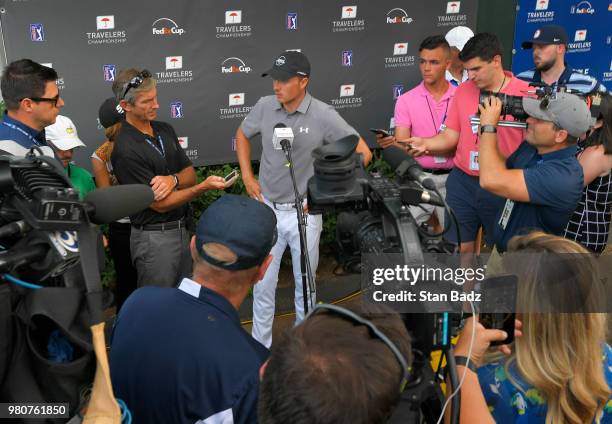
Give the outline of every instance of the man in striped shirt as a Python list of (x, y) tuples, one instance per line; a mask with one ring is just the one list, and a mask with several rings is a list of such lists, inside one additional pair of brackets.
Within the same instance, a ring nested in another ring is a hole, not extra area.
[(567, 49), (568, 37), (563, 27), (556, 25), (545, 25), (535, 31), (532, 39), (522, 43), (523, 49), (533, 49), (533, 57), (535, 68), (519, 73), (517, 77), (530, 83), (543, 83), (552, 87), (563, 86), (577, 94), (593, 94), (597, 92), (607, 92), (606, 87), (591, 76), (583, 74), (567, 66), (565, 59)]

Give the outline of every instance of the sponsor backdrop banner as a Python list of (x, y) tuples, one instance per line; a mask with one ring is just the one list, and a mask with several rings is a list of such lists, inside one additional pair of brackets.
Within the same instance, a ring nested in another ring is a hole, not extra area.
[[(372, 144), (374, 140), (367, 127), (390, 128), (396, 96), (419, 83), (418, 46), (425, 36), (445, 33), (454, 25), (476, 26), (477, 0), (415, 2), (383, 0), (376, 1), (234, 0), (229, 2), (188, 0), (177, 3), (155, 0), (144, 3), (108, 0), (103, 3), (72, 0), (0, 0), (0, 14), (8, 61), (26, 57), (56, 68), (60, 77), (58, 83), (66, 103), (61, 113), (73, 119), (87, 147), (76, 153), (77, 163), (89, 167), (89, 155), (103, 140), (102, 128), (97, 124), (97, 111), (103, 100), (112, 95), (111, 84), (121, 69), (129, 67), (147, 68), (158, 81), (159, 119), (173, 125), (188, 155), (196, 165), (236, 162), (234, 135), (242, 120), (261, 96), (272, 94), (272, 81), (259, 75), (271, 67), (276, 55), (285, 50), (299, 49), (309, 57), (312, 67), (310, 90), (315, 97), (331, 105)], [(258, 159), (261, 152), (259, 139), (253, 142), (253, 158)]]
[(521, 43), (525, 40), (532, 39), (535, 33), (541, 25), (554, 24), (564, 26), (568, 36), (568, 48), (566, 56), (567, 63), (571, 67), (596, 78), (610, 90), (612, 85), (612, 0), (592, 0), (588, 1), (572, 0), (519, 0), (515, 31), (514, 46), (514, 55), (512, 67), (514, 74), (533, 68), (532, 51), (521, 49)]

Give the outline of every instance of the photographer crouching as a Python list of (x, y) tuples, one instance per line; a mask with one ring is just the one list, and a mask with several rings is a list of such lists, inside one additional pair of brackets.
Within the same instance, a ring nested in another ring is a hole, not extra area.
[(498, 212), (493, 231), (493, 240), (499, 252), (504, 252), (510, 238), (527, 230), (540, 229), (548, 233), (561, 235), (581, 196), (583, 181), (583, 170), (576, 157), (576, 141), (588, 130), (592, 120), (586, 102), (575, 95), (558, 92), (536, 99), (524, 97), (522, 101), (524, 110), (528, 116), (525, 140), (513, 154), (505, 161), (499, 149), (496, 134), (502, 108), (502, 100), (496, 97), (489, 97), (479, 106), (480, 116), (480, 184), (482, 188), (506, 199), (504, 207)]

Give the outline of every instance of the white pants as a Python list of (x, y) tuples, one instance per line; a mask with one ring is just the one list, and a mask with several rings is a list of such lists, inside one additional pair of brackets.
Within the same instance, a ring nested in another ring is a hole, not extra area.
[[(445, 208), (428, 204), (422, 204), (419, 206), (410, 206), (410, 211), (418, 224), (428, 221), (435, 209), (438, 220), (443, 228), (445, 224)], [(432, 178), (444, 200), (446, 197), (446, 181), (449, 174), (433, 174), (426, 172), (427, 175)]]
[[(280, 210), (275, 209), (271, 202), (265, 201), (275, 212), (277, 220), (278, 239), (271, 252), (273, 259), (263, 279), (254, 286), (253, 293), (254, 300), (253, 307), (253, 317), (252, 336), (264, 345), (269, 348), (272, 342), (272, 327), (275, 310), (275, 294), (282, 255), (288, 244), (291, 252), (294, 278), (295, 282), (295, 300), (296, 322), (303, 320), (304, 316), (302, 278), (300, 258), (301, 249), (296, 210), (294, 208), (284, 207)], [(322, 227), (322, 215), (307, 215), (307, 227), (306, 231), (308, 251), (313, 278), (316, 273), (319, 256), (319, 244)], [(313, 304), (315, 301), (316, 291), (311, 297)], [(311, 303), (308, 308), (312, 308)]]

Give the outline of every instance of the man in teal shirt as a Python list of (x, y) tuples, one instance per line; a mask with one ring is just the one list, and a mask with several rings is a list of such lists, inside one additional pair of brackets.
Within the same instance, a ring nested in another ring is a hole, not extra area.
[(79, 195), (82, 200), (87, 193), (96, 189), (92, 175), (86, 170), (71, 163), (73, 156), (73, 150), (78, 147), (84, 147), (85, 145), (79, 138), (76, 128), (71, 119), (65, 116), (58, 115), (55, 124), (46, 127), (45, 132), (47, 141), (53, 148), (58, 159), (59, 159), (67, 173), (74, 187), (79, 191)]

